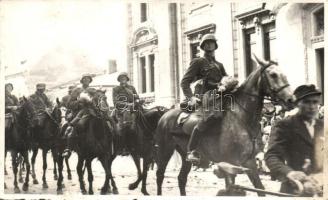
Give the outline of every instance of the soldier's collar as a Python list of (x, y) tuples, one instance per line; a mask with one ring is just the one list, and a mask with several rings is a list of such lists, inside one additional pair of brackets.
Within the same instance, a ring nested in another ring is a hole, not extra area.
[(208, 54), (204, 54), (204, 58), (205, 58), (210, 61), (215, 61), (215, 56), (209, 55)]

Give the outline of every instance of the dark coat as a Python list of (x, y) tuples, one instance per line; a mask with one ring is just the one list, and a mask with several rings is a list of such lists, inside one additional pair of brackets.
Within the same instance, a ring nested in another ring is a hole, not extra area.
[(304, 159), (310, 159), (312, 164), (312, 168), (310, 170), (311, 173), (316, 172), (316, 165), (314, 155), (314, 140), (323, 137), (323, 121), (318, 119), (316, 121), (314, 127), (314, 138), (312, 139), (304, 122), (300, 115), (296, 114), (297, 115), (290, 116), (276, 123), (272, 128), (270, 137), (268, 150), (265, 155), (265, 159), (266, 163), (272, 174), (279, 179), (282, 183), (281, 188), (281, 192), (292, 193), (293, 189), (287, 180), (286, 176), (291, 170), (301, 171), (304, 164)]
[(190, 87), (190, 85), (194, 82), (198, 80), (203, 80), (203, 81), (202, 85), (196, 85), (195, 88), (195, 95), (197, 94), (201, 95), (208, 91), (208, 90), (215, 89), (217, 84), (220, 82), (223, 76), (227, 76), (227, 74), (224, 68), (222, 63), (220, 63), (214, 59), (209, 58), (205, 57), (200, 57), (202, 58), (196, 58), (191, 61), (190, 66), (187, 70), (183, 77), (181, 81), (181, 87), (185, 96), (188, 98), (192, 97), (192, 91)]
[(81, 93), (85, 92), (86, 93), (92, 98), (95, 94), (97, 89), (89, 87), (85, 88), (79, 87), (72, 90), (69, 100), (67, 104), (67, 108), (71, 110), (75, 114), (82, 109), (79, 99)]

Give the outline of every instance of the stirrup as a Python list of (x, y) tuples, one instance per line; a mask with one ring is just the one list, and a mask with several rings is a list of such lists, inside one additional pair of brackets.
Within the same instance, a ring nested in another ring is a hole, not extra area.
[[(196, 164), (200, 163), (200, 158), (199, 154), (194, 150), (195, 151), (188, 152), (187, 155), (186, 161), (191, 162)], [(198, 155), (196, 155), (197, 153)]]

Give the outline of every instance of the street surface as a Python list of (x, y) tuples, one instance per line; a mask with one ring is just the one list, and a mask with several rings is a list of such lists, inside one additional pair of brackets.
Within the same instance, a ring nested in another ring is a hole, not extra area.
[[(210, 168), (205, 171), (198, 169), (195, 172), (193, 168), (189, 175), (186, 190), (188, 196), (215, 196), (218, 190), (224, 188), (224, 179), (219, 179), (213, 174), (213, 170)], [(117, 157), (114, 162), (112, 170), (120, 194), (125, 195), (142, 195), (141, 191), (141, 182), (137, 189), (132, 191), (128, 189), (128, 185), (137, 179), (137, 173), (136, 168), (132, 159), (129, 155), (125, 157)], [(48, 153), (48, 161), (47, 178), (49, 189), (42, 189), (42, 155), (40, 151), (36, 159), (36, 173), (39, 184), (36, 185), (32, 183), (32, 178), (30, 178), (29, 189), (28, 194), (57, 194), (56, 189), (56, 182), (53, 178), (53, 161), (50, 153)], [(175, 153), (167, 168), (163, 185), (163, 194), (172, 196), (179, 195), (178, 181), (177, 178), (179, 171), (180, 158)], [(78, 178), (76, 171), (77, 156), (74, 152), (69, 160), (72, 173), (72, 180), (67, 180), (66, 165), (64, 165), (64, 172), (63, 170), (65, 188), (63, 190), (64, 195), (75, 194), (80, 194)], [(100, 193), (100, 189), (104, 181), (105, 174), (100, 162), (95, 158), (92, 164), (94, 179), (93, 188), (96, 195)], [(13, 174), (11, 166), (11, 158), (9, 153), (6, 162), (8, 175), (5, 175), (5, 181), (7, 188), (5, 191), (6, 194), (13, 194)], [(154, 170), (150, 170), (148, 174), (147, 185), (148, 192), (152, 195), (156, 195), (156, 164)], [(272, 191), (278, 191), (280, 184), (276, 181), (271, 181), (269, 176), (261, 176), (264, 186)], [(252, 186), (246, 175), (239, 175), (236, 180), (236, 184), (247, 186)], [(88, 188), (87, 173), (86, 170), (84, 179), (86, 183), (86, 189)], [(251, 192), (247, 192), (247, 196), (256, 196), (256, 193)], [(26, 193), (22, 189), (22, 183), (18, 183), (22, 194)], [(26, 176), (24, 171), (23, 178)]]

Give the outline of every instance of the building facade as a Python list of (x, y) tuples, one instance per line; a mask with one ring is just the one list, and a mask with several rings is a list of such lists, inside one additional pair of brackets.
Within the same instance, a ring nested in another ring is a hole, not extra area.
[(132, 84), (136, 86), (137, 90), (147, 101), (169, 106), (180, 102), (184, 98), (179, 83), (191, 60), (202, 53), (199, 49), (199, 43), (202, 36), (207, 33), (213, 33), (217, 37), (218, 47), (215, 58), (224, 65), (228, 74), (237, 78), (241, 82), (257, 67), (252, 60), (252, 53), (268, 60), (274, 60), (278, 62), (287, 76), (293, 89), (301, 84), (308, 83), (316, 84), (324, 92), (324, 3), (234, 3), (222, 2), (210, 3), (206, 2), (200, 3), (169, 3), (159, 2), (157, 3), (132, 3), (127, 6), (128, 18), (128, 70), (132, 79)]

